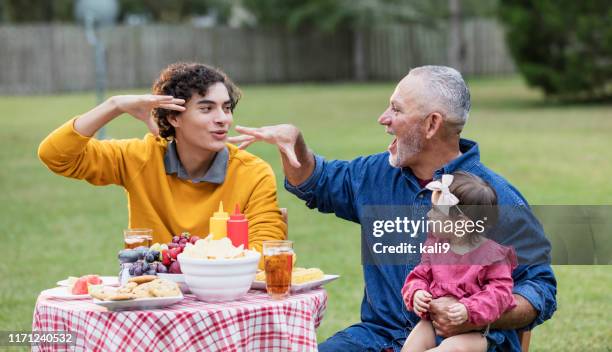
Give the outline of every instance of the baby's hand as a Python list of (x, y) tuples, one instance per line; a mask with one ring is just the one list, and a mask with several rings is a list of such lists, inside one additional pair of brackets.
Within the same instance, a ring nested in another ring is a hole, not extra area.
[(429, 310), (429, 302), (431, 302), (432, 298), (431, 294), (424, 290), (417, 290), (413, 297), (413, 302), (414, 310), (417, 315), (421, 316)]
[(448, 307), (448, 317), (451, 322), (452, 325), (459, 325), (465, 322), (468, 318), (468, 314), (467, 309), (465, 305), (461, 303), (454, 303)]

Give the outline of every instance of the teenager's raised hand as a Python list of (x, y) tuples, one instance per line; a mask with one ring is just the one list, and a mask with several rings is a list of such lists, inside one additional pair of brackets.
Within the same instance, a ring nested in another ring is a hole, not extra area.
[(122, 95), (111, 97), (112, 101), (116, 108), (118, 110), (122, 113), (126, 113), (131, 115), (137, 119), (143, 121), (147, 126), (151, 133), (156, 136), (159, 135), (159, 130), (157, 125), (152, 116), (152, 110), (156, 108), (160, 108), (182, 112), (186, 109), (183, 105), (186, 100), (166, 95), (155, 95), (149, 94), (147, 95)]
[(239, 149), (244, 149), (253, 143), (260, 141), (275, 145), (279, 148), (280, 152), (286, 156), (292, 166), (299, 169), (301, 165), (295, 153), (295, 145), (300, 133), (298, 128), (289, 124), (279, 124), (281, 125), (267, 126), (257, 128), (238, 126), (234, 129), (242, 135), (227, 138), (230, 143), (239, 144)]

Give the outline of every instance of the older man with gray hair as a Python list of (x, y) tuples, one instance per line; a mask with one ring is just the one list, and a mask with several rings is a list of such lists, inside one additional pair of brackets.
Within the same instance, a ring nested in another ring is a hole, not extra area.
[[(490, 184), (497, 193), (499, 204), (528, 208), (527, 201), (509, 182), (482, 164), (477, 143), (459, 137), (470, 112), (470, 92), (460, 73), (452, 68), (440, 66), (424, 66), (413, 69), (399, 82), (390, 98), (389, 105), (377, 121), (394, 137), (386, 152), (357, 158), (351, 161), (327, 160), (309, 150), (299, 129), (291, 125), (280, 125), (257, 128), (235, 127), (242, 135), (229, 139), (243, 148), (259, 140), (278, 146), (282, 158), (287, 190), (306, 202), (307, 206), (366, 226), (368, 207), (375, 205), (403, 205), (431, 207), (431, 192), (424, 186), (432, 180), (457, 171), (466, 171), (478, 176)], [(513, 292), (518, 305), (504, 314), (490, 326), (476, 326), (468, 322), (453, 326), (448, 316), (447, 307), (457, 301), (451, 297), (437, 298), (430, 303), (429, 311), (439, 342), (444, 338), (471, 331), (483, 331), (489, 351), (521, 351), (517, 332), (531, 329), (551, 317), (556, 308), (556, 281), (549, 263), (550, 246), (541, 227), (529, 212), (520, 212), (511, 216), (499, 217), (504, 229), (495, 240), (502, 244), (514, 247), (518, 254), (520, 265), (513, 271), (514, 287)], [(365, 288), (361, 308), (361, 321), (337, 333), (318, 346), (320, 351), (367, 351), (400, 350), (405, 339), (419, 319), (413, 312), (407, 311), (400, 292), (406, 277), (415, 264), (389, 265), (363, 262)]]

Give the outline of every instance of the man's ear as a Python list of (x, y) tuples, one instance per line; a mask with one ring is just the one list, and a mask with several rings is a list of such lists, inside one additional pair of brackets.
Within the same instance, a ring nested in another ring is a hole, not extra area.
[(180, 124), (178, 114), (172, 114), (174, 115), (169, 115), (167, 118), (168, 123), (169, 123), (175, 128), (179, 126)]
[(437, 112), (433, 112), (427, 116), (426, 121), (426, 132), (425, 136), (427, 139), (431, 139), (442, 127), (443, 123), (443, 118), (441, 114)]

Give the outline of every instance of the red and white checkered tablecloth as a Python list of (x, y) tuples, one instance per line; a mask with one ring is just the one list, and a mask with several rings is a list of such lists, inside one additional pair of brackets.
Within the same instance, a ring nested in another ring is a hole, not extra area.
[[(68, 331), (76, 333), (76, 345), (67, 347), (72, 351), (277, 351), (311, 351), (317, 349), (316, 329), (320, 323), (327, 305), (327, 294), (323, 288), (298, 294), (292, 294), (288, 299), (275, 301), (269, 298), (265, 292), (252, 290), (240, 300), (221, 303), (208, 303), (199, 301), (192, 295), (186, 295), (183, 301), (167, 308), (113, 312), (94, 304), (91, 299), (68, 299), (47, 297), (41, 294), (38, 298), (33, 319), (33, 331)], [(36, 351), (66, 350), (66, 346), (41, 345), (32, 347)]]

